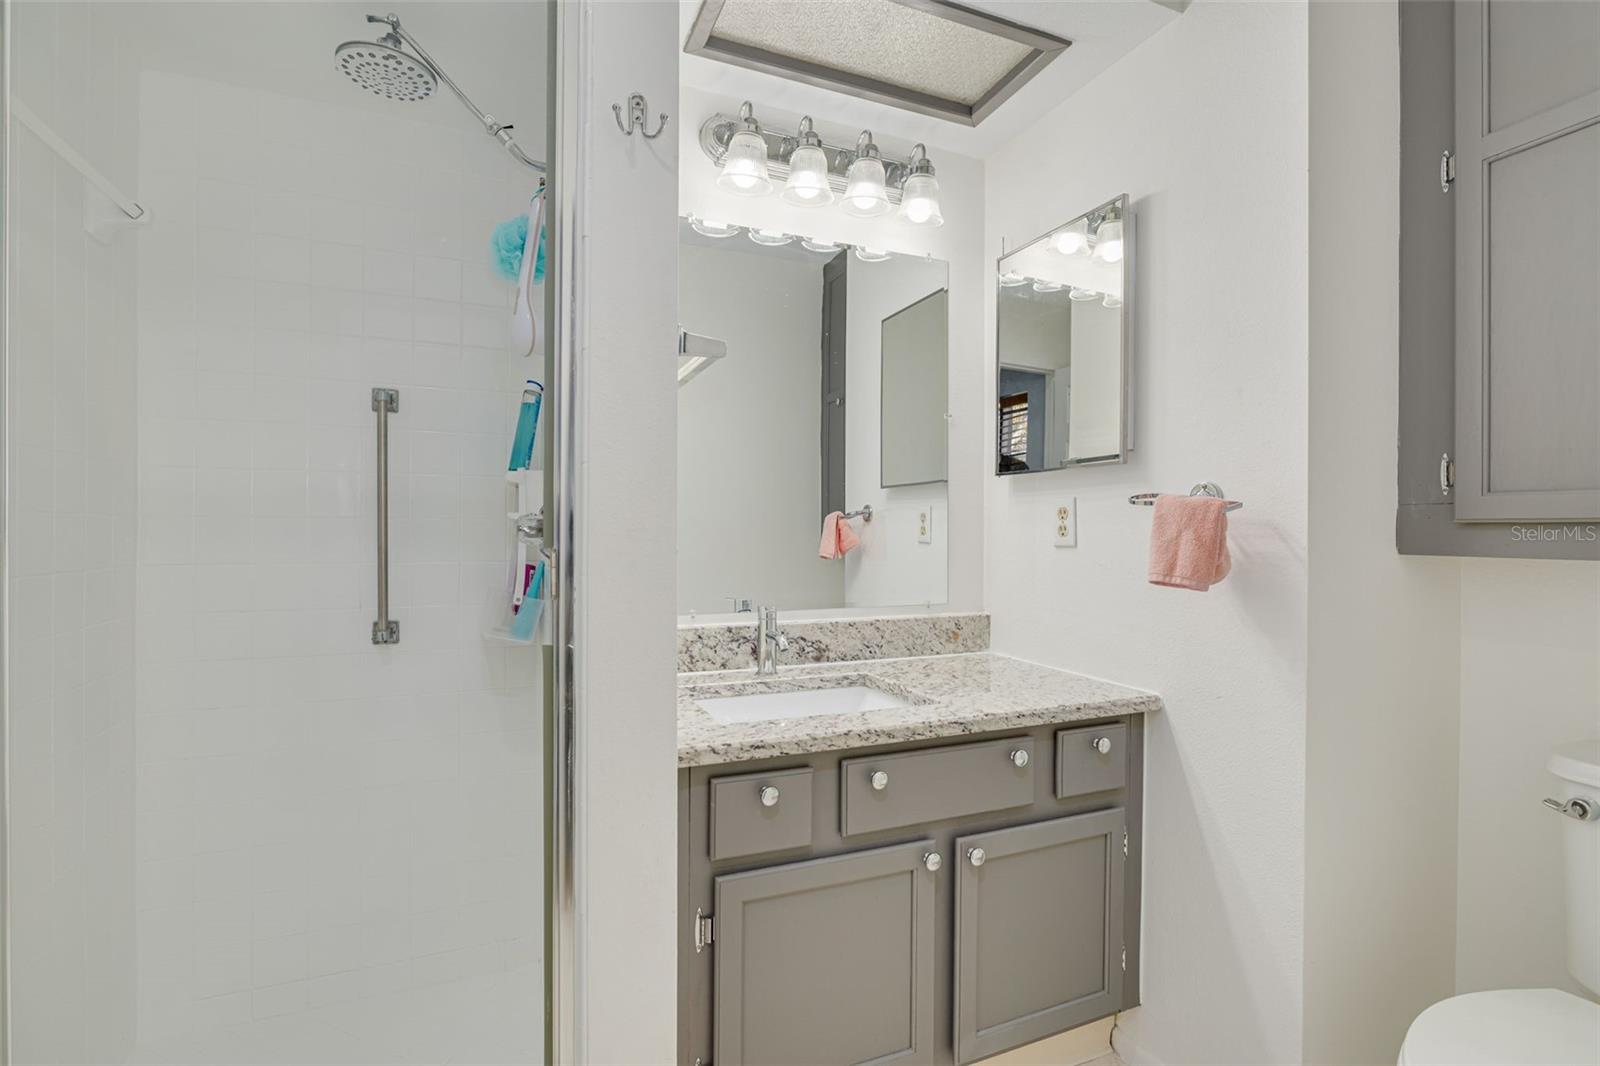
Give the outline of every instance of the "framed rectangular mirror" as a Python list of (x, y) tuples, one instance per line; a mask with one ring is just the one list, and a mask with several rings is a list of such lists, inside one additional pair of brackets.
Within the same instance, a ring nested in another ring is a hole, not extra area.
[[(940, 605), (948, 600), (947, 525), (948, 271), (945, 263), (925, 257), (876, 253), (760, 234), (759, 242), (733, 226), (722, 237), (698, 231), (686, 220), (680, 228), (679, 322), (688, 336), (678, 352), (678, 603), (681, 616), (726, 615), (744, 601), (789, 610)], [(855, 544), (839, 558), (820, 557), (824, 519), (840, 511)]]
[(1006, 475), (1126, 461), (1130, 446), (1127, 412), (1133, 233), (1126, 193), (1076, 217), (999, 258), (997, 265), (996, 473)]

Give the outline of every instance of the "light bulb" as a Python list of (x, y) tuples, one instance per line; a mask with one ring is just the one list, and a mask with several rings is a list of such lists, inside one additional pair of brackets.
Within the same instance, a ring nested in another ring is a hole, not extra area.
[(830, 186), (826, 156), (821, 148), (813, 145), (803, 145), (795, 149), (790, 158), (790, 172), (781, 195), (783, 200), (793, 205), (806, 207), (823, 206), (833, 201), (834, 193)]
[(847, 173), (847, 186), (843, 199), (842, 208), (845, 213), (857, 217), (878, 217), (891, 210), (885, 187), (885, 172), (881, 159), (864, 155), (852, 164)]
[(749, 129), (742, 129), (734, 134), (730, 140), (723, 161), (723, 168), (716, 181), (720, 189), (738, 195), (754, 196), (766, 194), (772, 188), (768, 171), (766, 145), (759, 133)]
[(1062, 255), (1081, 255), (1089, 250), (1089, 242), (1086, 230), (1078, 223), (1070, 227), (1057, 232), (1051, 239), (1051, 248)]
[(1094, 257), (1106, 263), (1116, 263), (1121, 261), (1124, 255), (1123, 226), (1120, 219), (1110, 218), (1101, 223), (1096, 234), (1097, 239), (1094, 250)]
[(937, 179), (930, 173), (916, 173), (908, 177), (903, 186), (900, 218), (913, 225), (935, 227), (943, 224)]

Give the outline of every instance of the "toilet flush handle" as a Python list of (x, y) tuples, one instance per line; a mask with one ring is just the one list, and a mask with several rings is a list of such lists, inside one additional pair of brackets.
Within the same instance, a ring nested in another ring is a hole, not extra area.
[(1553, 810), (1580, 821), (1586, 822), (1600, 819), (1600, 806), (1593, 801), (1582, 797), (1575, 797), (1564, 802), (1551, 798), (1543, 799), (1543, 805)]

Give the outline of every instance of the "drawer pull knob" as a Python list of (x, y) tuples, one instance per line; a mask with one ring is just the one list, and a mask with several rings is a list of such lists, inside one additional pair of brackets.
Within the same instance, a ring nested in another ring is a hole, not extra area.
[(869, 779), (872, 789), (876, 791), (882, 791), (886, 789), (889, 782), (889, 778), (887, 772), (880, 770), (872, 772)]
[(923, 855), (922, 860), (924, 866), (930, 872), (936, 872), (942, 867), (942, 859), (939, 853), (935, 852), (928, 852)]
[(777, 805), (780, 797), (780, 792), (778, 788), (774, 786), (769, 785), (761, 787), (759, 794), (760, 803), (765, 807), (773, 807)]
[(1109, 737), (1101, 737), (1093, 738), (1090, 742), (1091, 747), (1100, 755), (1104, 755), (1109, 754), (1112, 748), (1112, 743)]
[(1028, 751), (1020, 748), (1011, 751), (1008, 757), (1010, 762), (1017, 768), (1024, 768), (1029, 764), (1030, 758)]
[(982, 847), (976, 847), (968, 849), (967, 856), (972, 866), (977, 867), (982, 866), (986, 859), (986, 853)]

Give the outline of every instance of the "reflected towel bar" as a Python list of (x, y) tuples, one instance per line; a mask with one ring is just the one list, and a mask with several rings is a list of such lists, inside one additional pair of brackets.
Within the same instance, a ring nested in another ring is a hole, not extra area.
[[(1225, 493), (1216, 483), (1204, 482), (1193, 486), (1188, 495), (1193, 496), (1206, 496), (1225, 499)], [(1156, 499), (1163, 494), (1155, 493), (1140, 493), (1129, 496), (1128, 500), (1129, 504), (1139, 506), (1154, 506)], [(1228, 500), (1224, 511), (1230, 512), (1240, 509), (1245, 505), (1241, 502)]]

